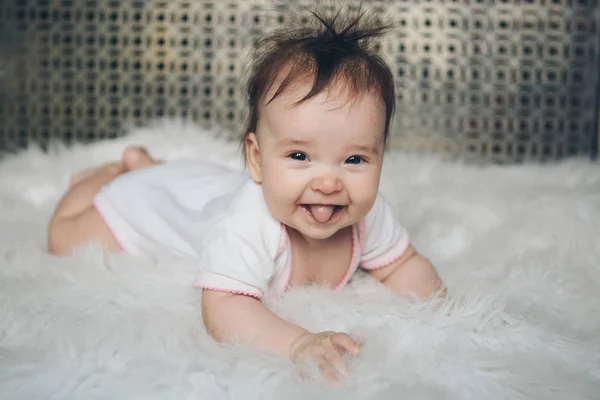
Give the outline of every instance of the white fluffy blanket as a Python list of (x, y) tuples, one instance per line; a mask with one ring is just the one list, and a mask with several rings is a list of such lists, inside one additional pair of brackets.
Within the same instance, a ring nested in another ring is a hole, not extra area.
[(72, 256), (59, 258), (46, 254), (46, 224), (72, 172), (119, 156), (126, 143), (141, 143), (163, 160), (198, 157), (239, 167), (239, 148), (195, 127), (168, 121), (122, 139), (69, 149), (55, 148), (49, 155), (33, 149), (4, 159), (0, 164), (0, 398), (13, 399), (339, 399), (600, 399), (600, 165), (583, 160), (572, 160), (552, 165), (478, 167), (392, 152), (388, 153), (381, 190), (393, 204), (398, 217), (411, 232), (417, 247), (435, 263), (455, 300), (436, 312), (429, 304), (412, 304), (385, 291), (380, 285), (361, 275), (340, 294), (319, 287), (292, 290), (283, 300), (269, 304), (280, 315), (313, 330), (340, 330), (363, 335), (366, 339), (361, 356), (351, 362), (352, 374), (341, 388), (332, 388), (321, 380), (302, 380), (289, 362), (245, 346), (222, 348), (209, 339), (201, 324), (199, 294), (192, 288), (193, 268), (173, 261), (153, 263), (125, 255), (107, 255), (95, 246), (80, 249)]

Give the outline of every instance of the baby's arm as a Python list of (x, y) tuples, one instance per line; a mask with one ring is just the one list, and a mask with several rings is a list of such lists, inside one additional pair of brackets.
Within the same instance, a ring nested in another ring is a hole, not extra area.
[(419, 254), (413, 246), (409, 245), (408, 249), (405, 252), (399, 259), (384, 267), (371, 271), (370, 274), (379, 280), (387, 287), (400, 294), (414, 293), (420, 297), (426, 299), (437, 293), (446, 294), (446, 290), (434, 266), (430, 263), (428, 259)]
[(249, 296), (209, 290), (203, 290), (202, 301), (203, 321), (210, 335), (218, 341), (223, 342), (230, 342), (238, 340), (244, 342), (249, 342), (263, 349), (275, 351), (289, 359), (290, 347), (293, 341), (309, 331), (281, 319), (269, 310), (258, 300)]
[(345, 351), (353, 355), (357, 355), (359, 351), (359, 345), (345, 333), (325, 332), (313, 334), (302, 328), (283, 320), (273, 313), (258, 300), (249, 296), (209, 290), (203, 290), (202, 299), (203, 321), (210, 335), (218, 341), (223, 342), (231, 342), (236, 341), (247, 342), (266, 350), (275, 351), (291, 361), (300, 361), (303, 355), (312, 356), (320, 369), (327, 378), (335, 382), (339, 381), (337, 376), (339, 371), (347, 371), (341, 352)]

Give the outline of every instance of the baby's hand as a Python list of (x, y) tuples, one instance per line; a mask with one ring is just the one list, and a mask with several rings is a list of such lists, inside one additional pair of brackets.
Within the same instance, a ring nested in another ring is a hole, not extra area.
[(324, 376), (329, 380), (335, 384), (341, 383), (339, 375), (347, 376), (349, 371), (347, 366), (342, 357), (344, 351), (354, 356), (359, 355), (360, 347), (358, 343), (345, 333), (338, 333), (328, 331), (314, 334), (308, 332), (295, 339), (290, 346), (290, 360), (295, 363), (301, 361), (304, 357), (309, 356), (315, 360), (316, 364)]

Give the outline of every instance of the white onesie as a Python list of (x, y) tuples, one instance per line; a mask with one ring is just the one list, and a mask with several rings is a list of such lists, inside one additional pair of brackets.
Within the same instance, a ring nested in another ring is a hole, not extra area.
[[(145, 168), (121, 175), (102, 188), (93, 201), (95, 206), (111, 230), (116, 240), (127, 253), (155, 256), (166, 254), (193, 259), (199, 268), (194, 287), (217, 290), (248, 295), (260, 298), (269, 290), (281, 296), (287, 288), (291, 274), (291, 247), (286, 227), (271, 216), (263, 197), (261, 186), (253, 182), (248, 174), (197, 161), (176, 161)], [(402, 256), (409, 244), (409, 238), (405, 229), (398, 224), (390, 208), (382, 196), (378, 195), (373, 207), (364, 219), (352, 227), (352, 257), (347, 272), (336, 288), (343, 287), (359, 267), (370, 270), (385, 266)]]

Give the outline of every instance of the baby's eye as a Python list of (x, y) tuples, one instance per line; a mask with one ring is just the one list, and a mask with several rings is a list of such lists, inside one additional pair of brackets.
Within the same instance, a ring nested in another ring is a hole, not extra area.
[(363, 157), (354, 155), (354, 156), (349, 157), (345, 162), (348, 164), (359, 164), (365, 161)]
[(288, 155), (289, 158), (300, 161), (306, 161), (308, 158), (306, 154), (302, 152), (295, 152)]

